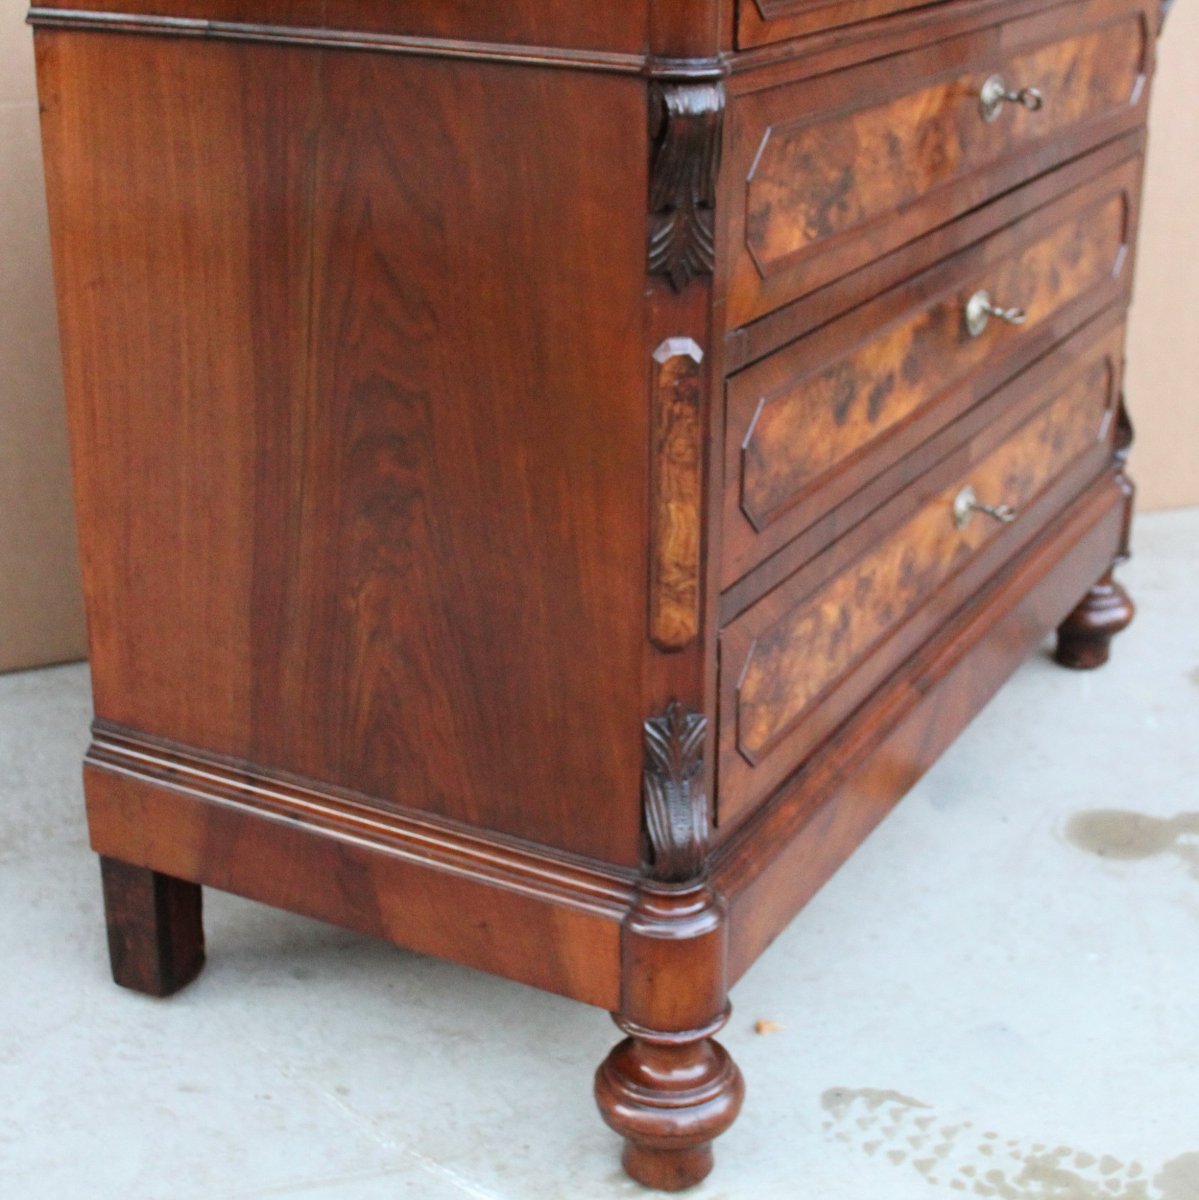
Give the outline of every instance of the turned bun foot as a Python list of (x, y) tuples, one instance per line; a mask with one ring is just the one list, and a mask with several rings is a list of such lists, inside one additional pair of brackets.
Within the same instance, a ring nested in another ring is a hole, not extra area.
[(626, 1139), (621, 1159), (623, 1168), (630, 1178), (647, 1187), (663, 1191), (679, 1191), (695, 1186), (706, 1178), (714, 1166), (714, 1156), (711, 1141), (690, 1148), (678, 1149), (636, 1142)]
[(1129, 625), (1135, 613), (1135, 608), (1127, 593), (1109, 571), (1088, 593), (1059, 627), (1055, 659), (1059, 664), (1074, 669), (1084, 670), (1097, 668), (1108, 661), (1111, 639)]
[(656, 1035), (648, 1031), (633, 1031), (625, 1027), (632, 1035), (615, 1047), (596, 1075), (596, 1099), (605, 1122), (626, 1140), (622, 1160), (626, 1173), (644, 1186), (666, 1191), (677, 1191), (699, 1184), (713, 1167), (712, 1141), (732, 1125), (741, 1107), (745, 1087), (739, 1070), (724, 1048), (708, 1036), (682, 1041), (684, 1035)]
[(205, 962), (201, 886), (103, 856), (100, 860), (112, 975), (118, 985), (155, 997), (166, 997), (182, 989), (198, 975)]

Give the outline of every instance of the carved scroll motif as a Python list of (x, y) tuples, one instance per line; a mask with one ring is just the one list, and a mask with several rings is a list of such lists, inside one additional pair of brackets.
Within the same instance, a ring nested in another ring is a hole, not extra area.
[(676, 291), (682, 291), (695, 276), (710, 275), (714, 267), (714, 212), (725, 96), (723, 86), (718, 83), (662, 84), (655, 86), (651, 97), (654, 145), (650, 189), (649, 271), (668, 276)]
[(686, 882), (694, 879), (703, 872), (709, 836), (709, 815), (703, 775), (707, 719), (701, 714), (689, 712), (677, 702), (672, 702), (664, 715), (644, 721), (645, 761), (643, 776), (643, 795), (647, 826), (653, 857), (651, 876), (660, 882)]
[(653, 499), (650, 596), (650, 634), (655, 644), (668, 651), (684, 648), (698, 633), (701, 536), (703, 351), (691, 338), (671, 338), (663, 342), (654, 353), (653, 440)]

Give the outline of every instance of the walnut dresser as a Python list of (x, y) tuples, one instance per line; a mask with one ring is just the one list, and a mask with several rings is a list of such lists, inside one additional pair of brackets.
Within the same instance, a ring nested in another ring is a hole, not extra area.
[(717, 1041), (731, 986), (1051, 629), (1065, 666), (1097, 667), (1133, 609), (1110, 572), (1126, 555), (1131, 495), (1121, 377), (1155, 43), (1164, 14), (1156, 0), (69, 0), (33, 11), (97, 716), (84, 779), (117, 983), (162, 996), (188, 983), (203, 963), (200, 886), (224, 889), (562, 994), (612, 1012), (624, 1035), (594, 1081), (602, 1117), (625, 1139), (624, 1166), (640, 1182), (673, 1190), (699, 1181), (742, 1102), (741, 1073)]

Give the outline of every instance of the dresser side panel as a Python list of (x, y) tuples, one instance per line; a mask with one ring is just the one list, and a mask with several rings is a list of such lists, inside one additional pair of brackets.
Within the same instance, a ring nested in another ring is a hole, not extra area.
[(619, 864), (638, 862), (649, 425), (641, 351), (646, 179), (644, 84), (636, 79), (470, 62), (149, 37), (40, 32), (45, 141), (90, 620), (97, 714), (107, 722), (360, 793), (383, 807), (409, 806)]

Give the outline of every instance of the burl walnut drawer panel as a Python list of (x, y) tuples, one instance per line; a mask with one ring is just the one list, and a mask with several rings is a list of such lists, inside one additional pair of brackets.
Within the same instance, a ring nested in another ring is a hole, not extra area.
[[(1153, 54), (1152, 20), (1141, 0), (1093, 0), (1065, 6), (824, 77), (735, 96), (730, 105), (728, 149), (731, 199), (728, 326), (736, 328), (888, 252), (1138, 122)], [(989, 80), (1001, 79), (1012, 94), (1023, 89), (1027, 103), (1001, 101), (988, 120), (981, 98)]]
[[(1011, 383), (1003, 414), (914, 485), (914, 495), (895, 502), (905, 513), (885, 530), (863, 530), (872, 540), (853, 534), (748, 610), (721, 633), (720, 681), (719, 813), (722, 824), (735, 820), (768, 794), (956, 610), (973, 596), (995, 570), (1043, 527), (1107, 463), (1121, 368), (1122, 325), (1105, 321), (1088, 326), (1050, 358)], [(955, 510), (968, 486), (983, 504), (1010, 506), (1016, 515), (1010, 525), (978, 511), (960, 524)]]
[[(1051, 346), (1076, 325), (1127, 291), (1127, 251), (1135, 235), (1141, 163), (1138, 158), (1045, 206), (967, 250), (733, 377), (727, 385), (725, 483), (722, 582), (726, 587), (844, 501)], [(994, 317), (972, 333), (965, 314), (982, 293), (1023, 323), (1015, 325)]]

